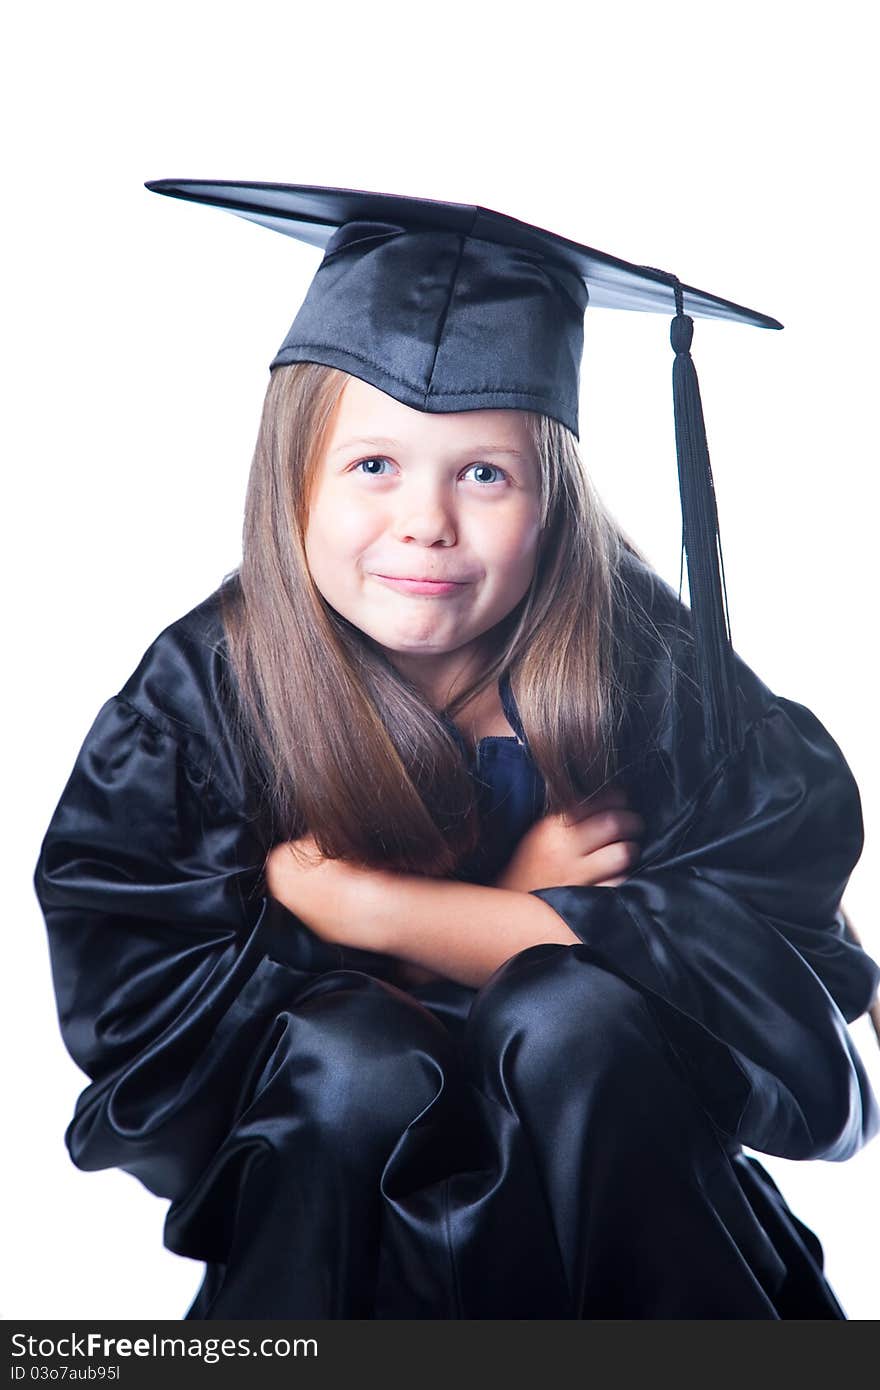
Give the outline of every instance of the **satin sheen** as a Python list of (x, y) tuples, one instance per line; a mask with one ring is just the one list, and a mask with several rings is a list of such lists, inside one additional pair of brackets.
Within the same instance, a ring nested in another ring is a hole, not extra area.
[[(163, 1238), (170, 1251), (206, 1262), (204, 1282), (185, 1318), (846, 1318), (823, 1273), (823, 1250), (749, 1149), (793, 1159), (846, 1160), (880, 1130), (880, 1111), (846, 1026), (866, 1010), (880, 980), (880, 968), (847, 934), (837, 906), (864, 841), (858, 788), (838, 745), (808, 708), (772, 693), (742, 661), (736, 667), (748, 730), (744, 751), (715, 764), (704, 754), (690, 680), (671, 681), (662, 647), (633, 646), (635, 688), (625, 725), (620, 778), (647, 824), (639, 868), (620, 888), (565, 886), (537, 891), (579, 937), (577, 946), (536, 945), (509, 959), (478, 992), (445, 980), (410, 991), (398, 987), (392, 958), (325, 944), (263, 891), (253, 798), (232, 735), (223, 631), (215, 594), (158, 636), (120, 692), (104, 704), (86, 738), (42, 844), (34, 882), (46, 922), (60, 1029), (68, 1052), (90, 1079), (64, 1136), (72, 1161), (83, 1170), (121, 1167), (170, 1203)], [(541, 811), (543, 787), (525, 742), (484, 738), (472, 763), (486, 834), (461, 877), (488, 882)], [(627, 561), (629, 582), (661, 633), (689, 647), (674, 592), (640, 563)], [(509, 681), (499, 686), (510, 725), (523, 736)]]

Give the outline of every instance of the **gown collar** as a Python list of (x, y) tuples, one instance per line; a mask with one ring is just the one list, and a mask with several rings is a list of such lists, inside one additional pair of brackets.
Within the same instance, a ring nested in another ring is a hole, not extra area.
[[(514, 733), (518, 742), (528, 751), (528, 747), (510, 682), (509, 673), (505, 668), (498, 681), (498, 688), (504, 714)], [(439, 715), (464, 752), (469, 756), (470, 752), (461, 732), (449, 716), (444, 713)], [(510, 736), (488, 736), (478, 741), (480, 745), (500, 741)]]
[(512, 690), (510, 680), (509, 670), (505, 669), (500, 677), (498, 687), (504, 713), (507, 720), (520, 742), (525, 745), (526, 741), (523, 728)]

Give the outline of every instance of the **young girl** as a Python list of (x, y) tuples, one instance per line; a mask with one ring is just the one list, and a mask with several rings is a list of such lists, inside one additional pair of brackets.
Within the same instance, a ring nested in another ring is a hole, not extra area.
[[(839, 902), (863, 842), (858, 790), (838, 746), (809, 709), (772, 693), (738, 657), (731, 656), (739, 737), (722, 753), (710, 731), (696, 620), (609, 517), (580, 463), (571, 408), (572, 322), (559, 319), (560, 288), (572, 298), (571, 265), (495, 240), (473, 221), (466, 234), (434, 221), (376, 221), (376, 194), (365, 223), (344, 206), (312, 291), (272, 369), (248, 490), (242, 564), (206, 601), (162, 632), (92, 726), (44, 839), (35, 881), (48, 930), (60, 1025), (68, 1051), (90, 1078), (65, 1136), (73, 1162), (84, 1170), (120, 1166), (169, 1201), (165, 1245), (207, 1265), (188, 1318), (845, 1318), (823, 1274), (823, 1250), (746, 1147), (794, 1159), (847, 1159), (878, 1130), (880, 1115), (846, 1025), (869, 1008), (880, 972), (849, 932)], [(448, 236), (457, 247), (426, 368), (433, 389), (419, 396), (409, 375)], [(502, 342), (491, 319), (489, 290), (524, 274), (504, 303), (520, 314)], [(400, 296), (372, 320), (361, 318), (381, 283)], [(484, 328), (499, 351), (491, 362), (477, 351)], [(229, 207), (230, 185), (198, 194)], [(547, 275), (538, 309), (524, 290)], [(406, 321), (402, 307), (417, 286), (421, 299)]]

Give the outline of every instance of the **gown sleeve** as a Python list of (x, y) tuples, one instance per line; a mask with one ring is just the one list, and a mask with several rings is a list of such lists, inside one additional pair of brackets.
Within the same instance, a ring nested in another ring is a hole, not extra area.
[[(33, 881), (46, 923), (59, 1023), (66, 1049), (92, 1082), (80, 1096), (64, 1138), (72, 1161), (83, 1170), (120, 1167), (136, 1176), (152, 1192), (175, 1200), (187, 1192), (245, 1104), (275, 1020), (316, 970), (338, 964), (336, 953), (263, 892), (263, 853), (243, 807), (222, 772), (221, 743), (195, 730), (192, 662), (166, 642), (150, 653), (128, 692), (106, 702), (87, 735), (43, 841)], [(161, 708), (163, 688), (173, 691), (179, 718)]]
[(862, 850), (863, 830), (859, 790), (841, 751), (817, 717), (802, 704), (775, 695), (736, 657), (747, 728), (743, 749), (708, 767), (686, 682), (663, 704), (662, 731), (643, 777), (632, 783), (631, 803), (646, 819), (647, 837), (641, 862), (619, 887), (559, 886), (534, 892), (562, 916), (592, 959), (642, 988), (668, 1041), (690, 1074), (711, 1121), (734, 1143), (790, 1159), (846, 1160), (880, 1129), (878, 1107), (846, 1025), (867, 1010), (880, 980), (879, 967), (847, 933), (840, 907), (842, 893)]

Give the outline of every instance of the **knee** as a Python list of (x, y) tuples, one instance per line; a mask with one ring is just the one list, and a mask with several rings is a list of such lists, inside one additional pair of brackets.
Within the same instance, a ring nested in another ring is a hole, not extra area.
[[(350, 1149), (362, 1158), (373, 1146), (387, 1153), (401, 1133), (449, 1083), (457, 1062), (450, 1037), (440, 1023), (412, 997), (381, 980), (357, 971), (330, 971), (301, 993), (291, 1007), (275, 1017), (255, 1094), (262, 1111), (271, 1110), (292, 1122), (299, 1138), (306, 1134), (340, 1140), (339, 1152)], [(289, 1125), (278, 1128), (279, 1135), (289, 1131)]]
[(463, 1049), (468, 1065), (484, 1078), (497, 1075), (500, 1061), (515, 1062), (520, 1082), (546, 1086), (554, 1075), (625, 1078), (630, 1088), (657, 1071), (658, 1060), (668, 1066), (667, 1048), (642, 991), (585, 956), (579, 948), (552, 943), (528, 948), (505, 963), (478, 994), (470, 1011)]

